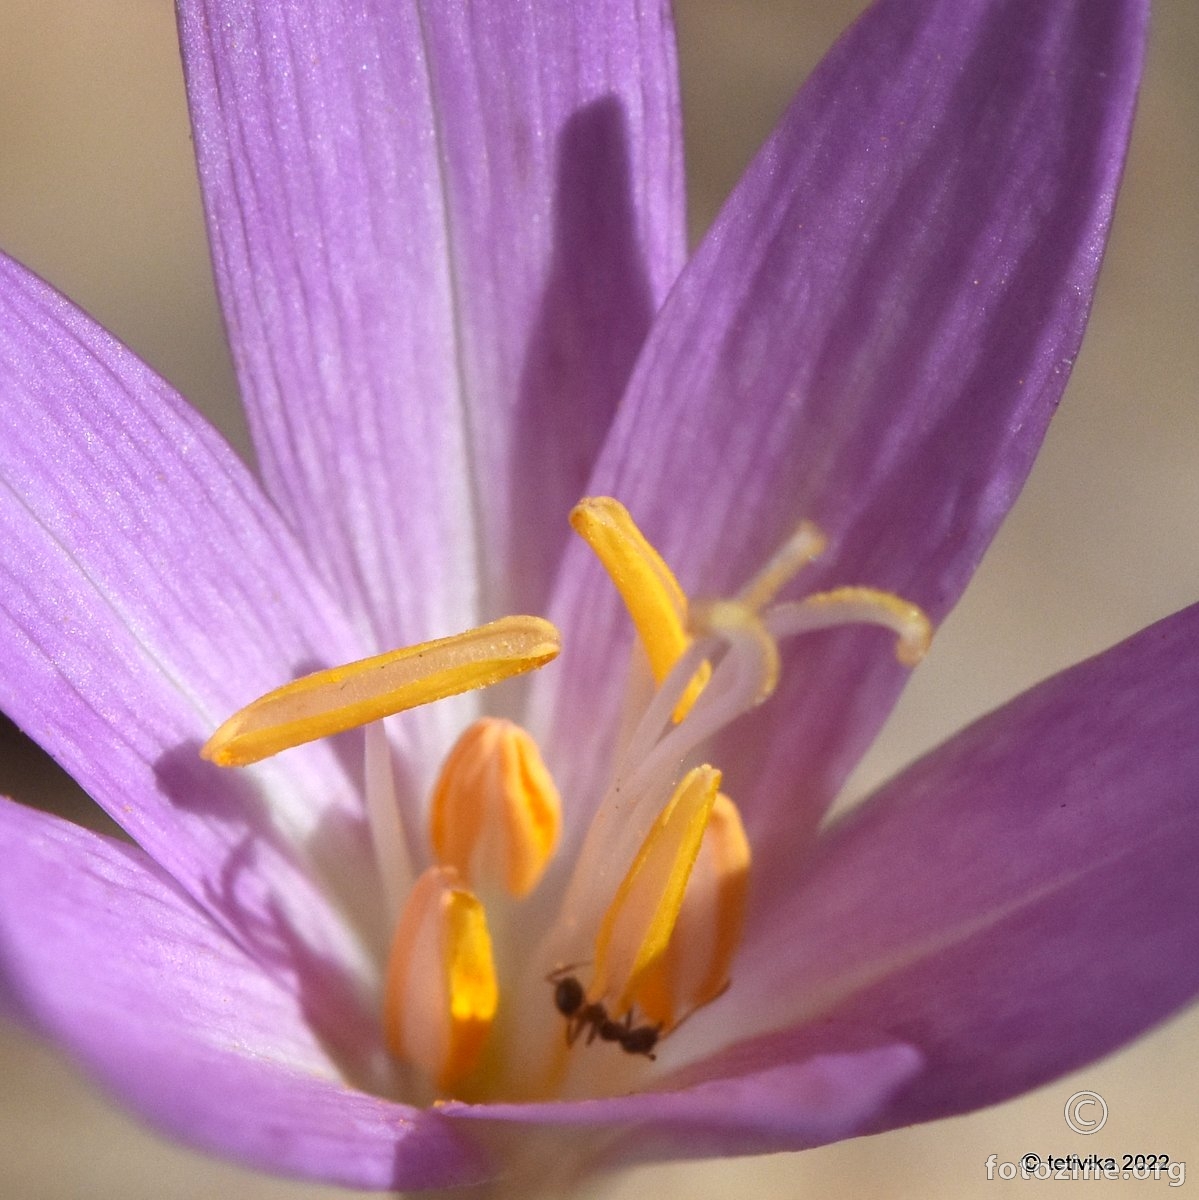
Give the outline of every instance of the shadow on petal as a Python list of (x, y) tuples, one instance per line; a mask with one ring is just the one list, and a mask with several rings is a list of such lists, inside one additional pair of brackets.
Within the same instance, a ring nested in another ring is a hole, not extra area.
[[(512, 466), (513, 508), (517, 529), (536, 529), (560, 519), (559, 535), (519, 541), (509, 573), (513, 590), (506, 600), (513, 611), (540, 611), (547, 598), (528, 581), (547, 581), (568, 535), (567, 512), (583, 492), (593, 464), (654, 315), (651, 285), (643, 249), (639, 243), (630, 164), (629, 123), (619, 99), (608, 96), (582, 107), (567, 121), (559, 138), (554, 215), (554, 250), (548, 280), (531, 334), (521, 380)], [(537, 479), (529, 479), (529, 446), (537, 446)]]
[[(343, 815), (328, 813), (299, 855), (291, 853), (273, 822), (263, 790), (245, 773), (222, 770), (200, 759), (198, 742), (188, 741), (163, 754), (154, 770), (161, 790), (182, 810), (228, 827), (231, 838), (227, 855), (205, 885), (201, 901), (235, 943), (258, 962), (269, 976), (297, 997), (309, 1027), (347, 1080), (367, 1091), (390, 1095), (397, 1093), (394, 1066), (384, 1053), (367, 983), (347, 970), (346, 958), (333, 952), (351, 936), (349, 914), (334, 910), (309, 872), (320, 873), (321, 862), (344, 874), (348, 863), (368, 857), (362, 830)], [(309, 848), (320, 851), (320, 863), (300, 860)], [(286, 892), (274, 884), (283, 876), (289, 880)], [(378, 919), (377, 912), (359, 916)]]

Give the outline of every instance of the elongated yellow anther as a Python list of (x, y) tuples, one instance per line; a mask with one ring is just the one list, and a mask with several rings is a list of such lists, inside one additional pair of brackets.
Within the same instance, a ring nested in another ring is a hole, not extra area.
[(474, 890), (501, 887), (515, 897), (524, 897), (536, 886), (556, 847), (561, 825), (561, 800), (532, 736), (511, 721), (486, 717), (470, 725), (447, 756), (433, 794), (430, 815), (430, 838), (438, 861), (455, 867)]
[(476, 1068), (494, 1019), (499, 999), (491, 942), (483, 907), (450, 867), (431, 867), (421, 875), (408, 897), (394, 938), (387, 973), (383, 1023), (387, 1044), (393, 1055), (422, 1069), (440, 1092), (446, 1092)]
[(549, 622), (533, 616), (513, 616), (462, 633), (308, 675), (264, 695), (229, 718), (204, 745), (200, 756), (222, 766), (244, 766), (303, 743), (354, 728), (420, 705), (493, 684), (544, 665), (558, 655), (560, 642), (556, 628)]
[(666, 951), (684, 899), (686, 888), (719, 790), (721, 772), (706, 764), (687, 773), (654, 823), (605, 914), (595, 943), (595, 972), (588, 991), (591, 999), (603, 998), (614, 1018), (628, 1010), (644, 977)]
[[(689, 647), (687, 597), (667, 564), (641, 532), (624, 506), (611, 497), (592, 497), (581, 500), (570, 513), (571, 525), (597, 556), (614, 583), (628, 611), (646, 653), (655, 682), (660, 684)], [(698, 671), (676, 707), (673, 719), (681, 722), (706, 683), (711, 669), (706, 663)]]
[(745, 911), (751, 862), (751, 848), (735, 804), (722, 792), (716, 798), (666, 952), (644, 975), (633, 999), (646, 1021), (663, 1026), (666, 1032), (692, 1012), (717, 998), (728, 986), (732, 962), (740, 943)]
[(928, 617), (919, 606), (895, 594), (868, 587), (847, 586), (807, 596), (803, 600), (779, 605), (769, 611), (767, 624), (774, 635), (780, 637), (846, 624), (875, 624), (891, 630), (897, 635), (896, 656), (901, 664), (911, 667), (919, 664), (931, 645), (933, 627)]

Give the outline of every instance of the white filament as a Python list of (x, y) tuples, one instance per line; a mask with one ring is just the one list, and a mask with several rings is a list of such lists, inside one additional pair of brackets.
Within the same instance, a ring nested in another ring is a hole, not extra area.
[(396, 795), (390, 745), (382, 720), (365, 725), (365, 796), (367, 816), (375, 862), (383, 889), (389, 927), (396, 921), (414, 882), (413, 868)]
[[(662, 807), (670, 797), (688, 757), (723, 728), (759, 701), (768, 665), (761, 638), (742, 628), (731, 628), (700, 639), (679, 659), (642, 717), (584, 840), (561, 908), (565, 918), (545, 948), (546, 962), (583, 954), (584, 948), (574, 943), (575, 932), (594, 929)], [(702, 662), (719, 656), (710, 680), (683, 721), (674, 726), (670, 716)]]
[(900, 662), (914, 666), (927, 651), (931, 628), (924, 614), (916, 607), (882, 603), (868, 599), (855, 600), (839, 599), (834, 603), (814, 603), (804, 600), (779, 604), (763, 613), (762, 620), (772, 637), (779, 639), (847, 624), (870, 624), (890, 630), (899, 640), (897, 651)]

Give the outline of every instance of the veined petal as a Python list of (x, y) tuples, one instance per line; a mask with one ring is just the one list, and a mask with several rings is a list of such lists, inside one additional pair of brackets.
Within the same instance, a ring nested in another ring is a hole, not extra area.
[(484, 1174), (483, 1153), (435, 1112), (410, 1108), (354, 1089), (341, 1077), (345, 1062), (364, 1072), (375, 1034), (351, 1001), (330, 991), (331, 977), (315, 963), (298, 961), (296, 974), (268, 972), (215, 926), (142, 852), (0, 798), (0, 974), (18, 1012), (33, 1028), (71, 1050), (88, 1069), (152, 1124), (196, 1146), (268, 1169), (379, 1189), (460, 1185)]
[[(956, 598), (1022, 483), (1078, 349), (1123, 161), (1140, 67), (1147, 4), (1142, 0), (1004, 0), (882, 0), (846, 35), (803, 88), (673, 290), (643, 354), (588, 491), (620, 497), (690, 593), (730, 594), (803, 517), (828, 534), (829, 550), (804, 576), (804, 590), (863, 583), (903, 595), (939, 619)], [(762, 894), (770, 894), (889, 708), (905, 676), (871, 632), (835, 632), (794, 642), (778, 695), (710, 754), (724, 768), (760, 854), (755, 864)], [(573, 548), (550, 614), (568, 646), (561, 667), (572, 693), (550, 697), (555, 680), (538, 681), (539, 712), (560, 713), (560, 737), (570, 740), (571, 775), (548, 744), (547, 756), (565, 793), (578, 797), (602, 771), (604, 733), (585, 741), (571, 713), (589, 711), (589, 729), (609, 731), (622, 697), (609, 663), (622, 627), (617, 605), (583, 601), (598, 574)]]
[(654, 312), (680, 265), (683, 247), (682, 176), (672, 35), (667, 4), (612, 0), (581, 6), (507, 0), (476, 6), (388, 0), (183, 0), (181, 28), (200, 166), (221, 295), (266, 482), (353, 614), (372, 629), (380, 647), (420, 641), (518, 607), (538, 608), (566, 530), (542, 519), (577, 499)]
[[(854, 1135), (870, 1126), (891, 1099), (920, 1070), (921, 1058), (915, 1048), (896, 1042), (879, 1042), (833, 1052), (810, 1048), (788, 1063), (786, 1053), (750, 1055), (720, 1078), (705, 1078), (698, 1072), (665, 1079), (652, 1091), (610, 1098), (548, 1104), (468, 1106), (450, 1102), (441, 1111), (453, 1118), (514, 1123), (529, 1145), (528, 1157), (545, 1171), (554, 1159), (554, 1137), (569, 1136), (574, 1170), (684, 1157), (697, 1158), (809, 1148)], [(586, 1138), (588, 1149), (581, 1151), (579, 1143)]]
[(581, 5), (551, 0), (496, 0), (485, 5), (420, 4), (443, 158), (443, 182), (457, 306), (459, 351), (480, 505), (484, 596), (499, 611), (537, 611), (544, 606), (552, 573), (569, 532), (546, 514), (568, 511), (582, 491), (652, 320), (684, 262), (685, 203), (678, 77), (669, 0), (597, 0)]
[(0, 707), (47, 749), (187, 892), (248, 939), (298, 928), (336, 959), (352, 955), (343, 925), (315, 884), (307, 851), (318, 830), (348, 879), (368, 861), (360, 830), (361, 803), (329, 746), (305, 750), (304, 769), (281, 777), (277, 766), (242, 778), (200, 762), (197, 750), (224, 716), (279, 680), (278, 671), (314, 665), (320, 655), (354, 655), (355, 645), (296, 545), (243, 466), (205, 423), (148, 369), (65, 300), (9, 260), (0, 260), (0, 658)]
[[(799, 887), (746, 942), (737, 964), (745, 1030), (770, 1021), (805, 1027), (831, 1021), (850, 1028), (881, 1029), (920, 1048), (927, 1069), (880, 1119), (876, 1128), (928, 1119), (994, 1103), (1101, 1057), (1164, 1018), (1199, 993), (1199, 806), (1199, 611), (1198, 605), (1049, 680), (975, 724), (913, 766), (823, 837)], [(777, 954), (777, 941), (786, 935), (788, 954)]]

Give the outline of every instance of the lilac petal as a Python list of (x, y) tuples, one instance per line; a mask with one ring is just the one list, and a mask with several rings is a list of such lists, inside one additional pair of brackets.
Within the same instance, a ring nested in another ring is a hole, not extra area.
[(565, 515), (579, 498), (654, 316), (683, 264), (685, 244), (684, 178), (674, 38), (669, 4), (608, 0), (582, 5), (506, 0), (481, 6), (422, 3), (442, 147), (458, 309), (460, 349), (484, 550), (484, 594), (493, 612), (543, 607), (551, 573), (569, 533)]
[(810, 1026), (831, 1018), (916, 1045), (927, 1059), (924, 1073), (878, 1118), (878, 1128), (938, 1117), (997, 1102), (1101, 1057), (1162, 1019), (1199, 993), (1199, 805), (1199, 609), (1197, 605), (1144, 631), (1114, 649), (1053, 678), (975, 724), (908, 770), (822, 839), (802, 882), (742, 949), (735, 986), (746, 1033), (768, 1021)]
[(484, 1170), (480, 1150), (434, 1112), (416, 1110), (355, 1090), (345, 1083), (335, 1061), (341, 1052), (361, 1061), (361, 1048), (348, 1045), (349, 1024), (324, 1023), (329, 1040), (322, 1042), (310, 1026), (311, 1014), (336, 1004), (320, 979), (301, 974), (298, 988), (283, 987), (209, 921), (142, 852), (0, 798), (0, 975), (24, 1021), (73, 1053), (106, 1085), (155, 1126), (196, 1146), (261, 1167), (363, 1187), (383, 1188), (447, 1186), (475, 1181)]
[(681, 263), (682, 182), (672, 36), (667, 5), (612, 0), (582, 6), (505, 0), (480, 6), (315, 0), (181, 0), (181, 30), (200, 166), (219, 286), (256, 444), (268, 486), (355, 617), (367, 622), (380, 644), (393, 645), (459, 630), (511, 604), (537, 604), (566, 531), (565, 514), (585, 480), (653, 313)]
[(533, 1127), (567, 1129), (587, 1137), (590, 1165), (604, 1167), (680, 1157), (710, 1157), (809, 1148), (858, 1134), (872, 1123), (899, 1089), (919, 1071), (920, 1055), (909, 1046), (893, 1043), (829, 1052), (811, 1049), (796, 1061), (786, 1061), (788, 1048), (776, 1044), (751, 1060), (748, 1056), (719, 1078), (680, 1079), (674, 1087), (612, 1098), (547, 1104), (471, 1106), (451, 1104), (442, 1109), (447, 1115), (474, 1120), (516, 1122), (522, 1126), (521, 1137), (531, 1136)]
[[(939, 619), (956, 599), (1027, 473), (1079, 346), (1127, 143), (1144, 39), (1145, 0), (883, 0), (847, 34), (804, 87), (674, 289), (648, 343), (590, 488), (621, 497), (691, 591), (729, 594), (755, 571), (802, 517), (817, 521), (831, 537), (831, 551), (803, 577), (804, 591), (837, 584), (868, 584), (905, 594)], [(760, 875), (780, 878), (891, 705), (904, 679), (881, 632), (831, 632), (793, 645), (780, 692), (715, 753), (761, 851)], [(595, 603), (604, 587), (580, 550), (550, 611), (568, 638), (561, 671), (572, 691), (555, 701), (579, 774), (563, 790), (600, 774), (574, 714), (585, 710), (599, 729), (618, 699), (610, 663), (623, 625), (615, 602)]]
[(295, 544), (242, 465), (205, 423), (147, 368), (61, 297), (9, 260), (0, 260), (0, 659), (0, 707), (51, 753), (184, 889), (247, 940), (259, 944), (296, 927), (325, 952), (347, 961), (356, 955), (339, 918), (309, 880), (308, 843), (334, 846), (346, 878), (363, 869), (360, 801), (331, 746), (304, 748), (256, 773), (225, 772), (199, 760), (198, 748), (229, 713), (302, 669), (355, 654), (355, 646)]

